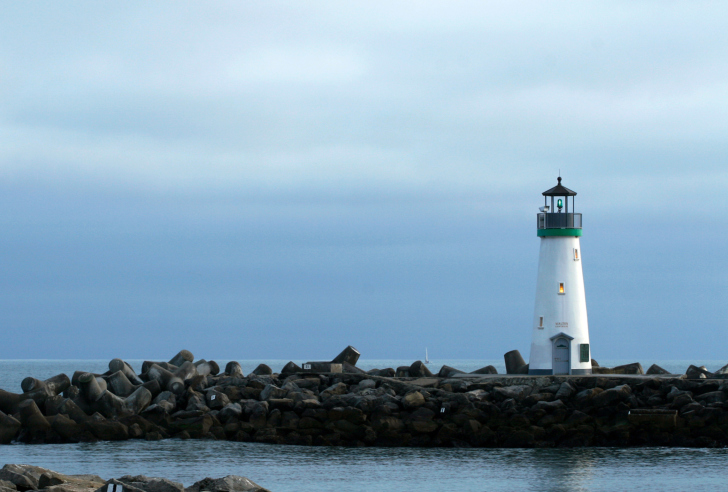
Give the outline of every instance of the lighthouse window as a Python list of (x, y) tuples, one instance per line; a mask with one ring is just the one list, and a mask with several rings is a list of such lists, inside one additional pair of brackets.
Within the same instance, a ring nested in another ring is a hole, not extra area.
[(540, 316), (539, 319), (539, 326), (537, 326), (541, 329), (543, 329), (544, 316)]
[(590, 362), (589, 344), (580, 344), (580, 362)]
[(574, 248), (574, 259), (575, 261), (579, 261), (579, 252), (578, 248)]
[(565, 294), (565, 289), (563, 281), (562, 283), (559, 283), (559, 289), (558, 293), (561, 295)]

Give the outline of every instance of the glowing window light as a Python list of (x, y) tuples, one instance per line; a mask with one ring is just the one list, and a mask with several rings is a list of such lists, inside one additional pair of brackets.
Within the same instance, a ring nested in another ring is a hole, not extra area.
[(565, 292), (564, 283), (559, 283), (559, 294), (564, 294)]

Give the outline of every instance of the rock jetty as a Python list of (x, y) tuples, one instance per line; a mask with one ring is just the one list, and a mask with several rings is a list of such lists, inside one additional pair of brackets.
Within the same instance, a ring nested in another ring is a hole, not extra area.
[(115, 358), (104, 375), (77, 371), (71, 378), (62, 374), (44, 381), (26, 377), (18, 394), (0, 390), (0, 442), (53, 443), (137, 439), (212, 439), (281, 444), (333, 446), (518, 447), (627, 446), (688, 446), (711, 447), (728, 445), (728, 385), (726, 367), (714, 372), (691, 365), (684, 375), (671, 375), (654, 366), (644, 375), (640, 364), (612, 368), (591, 376), (524, 376), (521, 354), (507, 353), (507, 360), (516, 374), (499, 375), (491, 365), (469, 374), (445, 365), (434, 375), (420, 360), (409, 366), (364, 371), (356, 367), (359, 353), (351, 346), (330, 362), (314, 361), (299, 365), (289, 362), (277, 373), (263, 363), (246, 376), (237, 362), (229, 362), (222, 372), (215, 361), (195, 360), (190, 352), (184, 350), (168, 361), (145, 361), (138, 376), (126, 362)]
[(217, 479), (207, 478), (201, 480), (186, 488), (182, 484), (163, 478), (152, 478), (141, 475), (135, 476), (128, 475), (115, 479), (106, 480), (96, 475), (66, 475), (40, 467), (28, 465), (6, 464), (0, 471), (0, 492), (23, 492), (31, 490), (36, 491), (59, 492), (199, 492), (271, 492), (246, 478), (232, 475)]

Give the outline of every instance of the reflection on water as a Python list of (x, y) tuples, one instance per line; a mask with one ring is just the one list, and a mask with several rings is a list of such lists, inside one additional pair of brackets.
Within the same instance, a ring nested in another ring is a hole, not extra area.
[(95, 473), (107, 478), (131, 474), (167, 477), (188, 485), (207, 476), (218, 477), (230, 474), (243, 475), (276, 492), (313, 491), (423, 491), (463, 490), (472, 491), (555, 490), (579, 491), (715, 489), (724, 485), (723, 474), (728, 450), (657, 448), (627, 449), (603, 448), (575, 449), (420, 449), (398, 448), (333, 448), (282, 446), (214, 441), (192, 441), (168, 440), (154, 442), (90, 443), (59, 445), (22, 445), (0, 446), (0, 462), (5, 463), (28, 463), (71, 474)]

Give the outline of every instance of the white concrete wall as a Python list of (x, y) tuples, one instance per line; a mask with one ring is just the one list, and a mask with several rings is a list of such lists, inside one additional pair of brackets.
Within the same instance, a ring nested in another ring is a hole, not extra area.
[[(552, 370), (552, 342), (550, 338), (562, 332), (574, 338), (571, 342), (571, 369), (591, 370), (591, 362), (580, 363), (579, 345), (589, 343), (588, 324), (582, 266), (582, 254), (579, 237), (541, 237), (535, 308), (533, 322), (532, 341), (529, 364), (529, 370)], [(565, 294), (559, 295), (559, 282), (564, 282)], [(574, 248), (579, 251), (579, 261), (574, 260)], [(543, 316), (543, 328), (539, 327), (540, 316)]]

